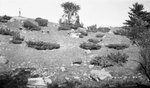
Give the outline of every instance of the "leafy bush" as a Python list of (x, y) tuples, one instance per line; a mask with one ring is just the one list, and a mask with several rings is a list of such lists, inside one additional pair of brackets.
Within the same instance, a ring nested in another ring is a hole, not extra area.
[(40, 26), (47, 26), (48, 22), (48, 20), (47, 19), (37, 18), (35, 20), (38, 24)]
[(101, 48), (101, 45), (96, 44), (89, 42), (90, 43), (84, 42), (81, 44), (80, 43), (80, 48), (88, 50), (97, 50)]
[(105, 45), (106, 47), (111, 48), (118, 50), (122, 50), (129, 47), (129, 45), (125, 44), (108, 44), (110, 45)]
[(147, 48), (146, 48), (140, 51), (141, 59), (141, 61), (140, 62), (136, 61), (136, 62), (140, 63), (141, 67), (141, 70), (144, 75), (146, 75), (150, 82), (150, 47), (149, 47)]
[(118, 52), (118, 53), (115, 54), (113, 53), (110, 54), (105, 57), (104, 56), (100, 57), (98, 57), (100, 56), (96, 57), (90, 61), (90, 64), (98, 66), (102, 66), (102, 68), (104, 68), (117, 65), (118, 66), (122, 66), (124, 62), (125, 64), (127, 60), (128, 57), (130, 57), (125, 54), (122, 54)]
[(88, 42), (95, 43), (96, 44), (100, 42), (100, 40), (95, 38), (92, 38), (88, 39)]
[(98, 34), (94, 37), (101, 38), (105, 35), (103, 34)]
[(27, 30), (36, 31), (40, 31), (41, 29), (41, 28), (30, 21), (26, 20), (28, 21), (25, 21), (23, 25)]
[(119, 53), (114, 53), (116, 54), (112, 53), (108, 55), (107, 56), (108, 60), (109, 60), (116, 64), (120, 66), (122, 66), (123, 63), (126, 63), (127, 59), (129, 56), (125, 54), (122, 54), (118, 52)]
[(127, 36), (128, 31), (126, 30), (117, 30), (113, 32), (115, 35)]
[(67, 24), (60, 24), (59, 29), (58, 27), (59, 32), (61, 30), (71, 30), (71, 25)]
[(22, 42), (23, 40), (24, 42), (24, 38), (19, 35), (21, 34), (17, 33), (16, 32), (16, 36), (15, 34), (10, 42), (14, 44), (21, 44)]
[(97, 32), (97, 25), (93, 25), (86, 27), (88, 28), (88, 32)]
[(0, 34), (4, 35), (8, 35), (13, 36), (17, 34), (17, 32), (15, 31), (13, 31), (8, 28), (2, 28), (4, 27), (0, 28)]
[(29, 68), (18, 68), (16, 69), (11, 71), (5, 72), (1, 72), (0, 75), (0, 88), (27, 88), (28, 76), (29, 78), (32, 68), (31, 69)]
[(51, 43), (40, 41), (34, 41), (36, 42), (30, 41), (26, 41), (26, 42), (28, 46), (29, 47), (34, 48), (38, 50), (49, 50), (56, 49), (60, 48), (60, 45), (55, 43)]
[(98, 30), (96, 31), (103, 32), (105, 33), (110, 31), (110, 28), (106, 27), (100, 27), (96, 29)]
[(0, 22), (5, 23), (7, 23), (9, 19), (10, 20), (12, 17), (5, 15), (1, 17), (0, 18)]
[(102, 68), (104, 68), (114, 66), (112, 62), (111, 64), (111, 60), (110, 62), (107, 58), (103, 57), (96, 57), (90, 61), (90, 63), (91, 65), (102, 66)]

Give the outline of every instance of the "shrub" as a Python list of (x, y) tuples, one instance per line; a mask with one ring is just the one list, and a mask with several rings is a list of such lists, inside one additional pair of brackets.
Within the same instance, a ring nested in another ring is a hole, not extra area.
[(128, 32), (127, 30), (117, 30), (113, 32), (115, 35), (127, 36)]
[(150, 52), (149, 54), (150, 50), (150, 47), (147, 48), (143, 49), (140, 51), (141, 58), (140, 56), (141, 61), (140, 59), (140, 61), (135, 61), (138, 62), (140, 65), (140, 70), (149, 80), (150, 83)]
[(85, 42), (81, 44), (80, 43), (80, 48), (88, 50), (97, 50), (101, 48), (101, 45), (96, 44), (89, 42), (90, 43)]
[(125, 54), (122, 54), (118, 52), (118, 53), (115, 54), (113, 53), (110, 54), (105, 57), (104, 56), (100, 57), (98, 57), (100, 56), (96, 57), (90, 61), (90, 64), (98, 66), (102, 66), (102, 68), (104, 68), (117, 65), (118, 66), (122, 66), (124, 62), (125, 64), (127, 60), (128, 57), (130, 57)]
[(8, 35), (13, 36), (17, 34), (17, 32), (15, 31), (13, 31), (8, 28), (0, 28), (0, 34), (4, 35)]
[(40, 26), (47, 26), (48, 24), (48, 20), (47, 19), (37, 18), (35, 20), (38, 24)]
[(104, 36), (104, 34), (98, 34), (94, 37), (100, 38)]
[(125, 44), (108, 44), (110, 45), (105, 45), (106, 47), (111, 48), (118, 50), (122, 50), (129, 47), (129, 45)]
[(102, 66), (102, 68), (110, 67), (114, 65), (106, 58), (104, 57), (96, 57), (90, 61), (90, 63), (91, 65)]
[(88, 28), (88, 32), (97, 32), (97, 25), (93, 25), (86, 27)]
[(14, 35), (12, 40), (10, 42), (14, 44), (21, 44), (22, 42), (23, 40), (24, 42), (24, 38), (21, 37), (19, 33), (16, 33), (16, 35)]
[(27, 43), (28, 47), (34, 48), (38, 50), (49, 50), (56, 49), (60, 48), (60, 45), (55, 43), (51, 43), (40, 41), (34, 41), (36, 42), (30, 41), (25, 42)]
[(110, 31), (110, 28), (106, 27), (100, 27), (96, 29), (98, 30), (96, 31), (103, 32), (105, 33)]
[(40, 31), (41, 29), (41, 28), (30, 21), (25, 21), (23, 25), (27, 30), (36, 31)]
[(57, 29), (60, 30), (71, 30), (71, 25), (67, 24), (60, 24), (59, 28)]
[(9, 21), (12, 17), (5, 15), (1, 17), (0, 18), (0, 22), (7, 23), (8, 21), (8, 19)]
[(107, 54), (107, 59), (111, 61), (115, 64), (120, 65), (118, 66), (122, 66), (123, 63), (126, 63), (127, 59), (129, 56), (125, 54), (122, 54), (118, 52), (119, 53), (114, 53), (116, 54), (112, 53), (108, 55)]
[(89, 40), (88, 38), (88, 42), (95, 43), (96, 44), (100, 42), (100, 40), (95, 38), (94, 40), (94, 38), (90, 38)]
[(0, 75), (0, 88), (27, 88), (27, 85), (28, 79), (30, 75), (32, 69), (28, 68), (17, 68), (17, 69), (5, 72), (1, 72)]

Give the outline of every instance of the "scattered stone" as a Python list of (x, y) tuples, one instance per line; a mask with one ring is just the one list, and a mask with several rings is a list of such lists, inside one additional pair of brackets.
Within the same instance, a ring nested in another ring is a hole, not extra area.
[(74, 76), (74, 79), (80, 80), (80, 77), (76, 76)]
[(52, 80), (48, 77), (44, 77), (46, 78), (43, 78), (45, 83), (47, 84), (51, 84), (52, 82)]
[(85, 50), (85, 52), (86, 54), (90, 54), (91, 52), (91, 50)]
[(94, 67), (94, 65), (89, 65), (89, 67), (90, 69)]
[(104, 80), (107, 78), (112, 78), (111, 74), (107, 71), (104, 69), (100, 70), (91, 70), (90, 73), (91, 75), (90, 76), (92, 79), (97, 81)]
[(64, 72), (66, 70), (65, 67), (60, 67), (61, 71)]
[(5, 56), (1, 56), (0, 54), (0, 64), (8, 64), (9, 62), (6, 58)]
[(46, 84), (43, 79), (44, 78), (29, 78), (28, 81), (28, 85), (37, 86), (46, 86)]
[(78, 60), (80, 61), (74, 61), (73, 64), (81, 64), (82, 62), (82, 60)]

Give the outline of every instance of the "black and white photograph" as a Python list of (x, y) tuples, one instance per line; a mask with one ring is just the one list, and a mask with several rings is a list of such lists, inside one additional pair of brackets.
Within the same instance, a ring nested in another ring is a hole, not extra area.
[(0, 0), (0, 88), (150, 88), (150, 0)]

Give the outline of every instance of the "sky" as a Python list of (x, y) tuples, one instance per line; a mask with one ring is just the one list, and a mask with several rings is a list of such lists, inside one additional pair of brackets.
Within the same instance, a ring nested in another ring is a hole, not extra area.
[(123, 24), (125, 21), (125, 20), (129, 19), (128, 16), (128, 12), (130, 11), (129, 7), (132, 7), (132, 3), (133, 4), (136, 2), (143, 4), (146, 11), (150, 12), (150, 0), (0, 0), (0, 15), (4, 15), (17, 16), (19, 15), (19, 8), (21, 8), (21, 10), (22, 16), (26, 17), (33, 18), (39, 17), (47, 19), (51, 22), (53, 22), (58, 23), (58, 22), (60, 18), (63, 13), (63, 9), (60, 5), (65, 2), (68, 1), (75, 3), (81, 6), (81, 10), (78, 12), (80, 17), (80, 22), (81, 22), (85, 25), (83, 26), (88, 26), (92, 25), (97, 24), (97, 26), (103, 26), (108, 27), (113, 26), (123, 26)]

